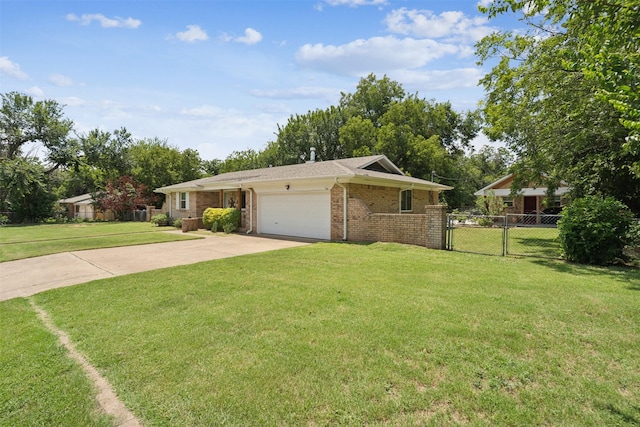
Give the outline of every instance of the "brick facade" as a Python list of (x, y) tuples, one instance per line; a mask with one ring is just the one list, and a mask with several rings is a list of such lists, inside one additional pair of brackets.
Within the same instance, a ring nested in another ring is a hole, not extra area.
[[(347, 241), (370, 242), (376, 241), (405, 243), (439, 249), (445, 249), (446, 240), (446, 207), (432, 204), (437, 202), (437, 192), (413, 190), (413, 212), (399, 213), (399, 189), (386, 187), (345, 184), (348, 196), (347, 229)], [(338, 241), (343, 239), (344, 234), (343, 211), (344, 201), (343, 189), (336, 184), (331, 190), (331, 240)]]
[[(437, 204), (437, 192), (413, 190), (412, 211), (399, 213), (399, 188), (354, 184), (343, 184), (347, 192), (347, 240), (357, 242), (371, 242), (378, 241), (403, 243), (438, 249), (445, 249), (446, 219), (446, 208)], [(174, 217), (190, 218), (201, 218), (204, 210), (209, 207), (218, 207), (220, 198), (218, 192), (190, 192), (189, 197), (189, 209), (183, 210), (173, 209)], [(331, 215), (331, 241), (340, 241), (344, 240), (344, 189), (339, 185), (334, 185), (330, 191)], [(247, 190), (246, 208), (242, 210), (241, 231), (252, 229), (253, 234), (257, 232), (258, 198), (254, 191)], [(183, 227), (191, 230), (194, 225), (190, 221), (188, 227), (183, 221)]]

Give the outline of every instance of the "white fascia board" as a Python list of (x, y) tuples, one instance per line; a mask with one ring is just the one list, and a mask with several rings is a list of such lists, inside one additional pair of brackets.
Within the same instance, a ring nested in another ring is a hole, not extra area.
[(451, 190), (453, 187), (436, 183), (426, 182), (423, 183), (419, 182), (403, 181), (390, 178), (382, 178), (359, 175), (347, 180), (341, 181), (341, 183), (350, 183), (368, 185), (374, 185), (401, 188), (407, 188), (413, 186), (413, 188), (418, 190), (437, 191)]
[(242, 188), (250, 188), (258, 194), (271, 193), (286, 193), (305, 192), (328, 191), (334, 186), (336, 177), (332, 178), (296, 179), (286, 180), (258, 181), (251, 183), (245, 183)]
[[(541, 187), (539, 188), (525, 188), (518, 192), (514, 197), (523, 196), (547, 196), (547, 187)], [(485, 191), (479, 190), (473, 195), (480, 196), (485, 196), (489, 195), (491, 191), (497, 196), (504, 197), (508, 197), (512, 196), (510, 189), (498, 189), (492, 190), (490, 189)], [(570, 187), (561, 187), (554, 192), (554, 195), (564, 195), (570, 191)]]
[(484, 192), (487, 190), (491, 190), (493, 187), (498, 185), (507, 180), (513, 176), (513, 174), (509, 174), (491, 183), (479, 190), (475, 193), (473, 194), (479, 196), (488, 194)]

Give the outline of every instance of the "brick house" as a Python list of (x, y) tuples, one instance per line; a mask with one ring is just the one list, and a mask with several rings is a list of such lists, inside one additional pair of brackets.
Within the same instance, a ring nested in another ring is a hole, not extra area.
[(66, 214), (68, 218), (91, 220), (114, 220), (115, 216), (111, 211), (104, 212), (94, 207), (94, 201), (91, 194), (84, 194), (82, 195), (76, 196), (59, 200), (58, 203), (66, 208)]
[(175, 218), (200, 218), (207, 207), (234, 207), (242, 210), (241, 230), (249, 234), (262, 234), (303, 237), (336, 241), (388, 241), (415, 244), (429, 247), (444, 248), (445, 220), (445, 207), (438, 204), (439, 193), (451, 187), (407, 176), (384, 155), (315, 162), (312, 150), (312, 160), (302, 164), (232, 172), (159, 188), (154, 191), (167, 195), (163, 211)]
[(520, 189), (516, 195), (512, 195), (511, 188), (514, 178), (514, 174), (509, 174), (473, 193), (476, 196), (487, 196), (492, 190), (496, 196), (501, 197), (506, 207), (506, 213), (515, 214), (525, 214), (540, 213), (546, 208), (561, 207), (566, 204), (566, 196), (571, 188), (563, 181), (554, 193), (554, 198), (550, 205), (545, 205), (544, 202), (547, 195), (547, 187), (539, 187), (534, 183), (529, 183), (528, 187)]

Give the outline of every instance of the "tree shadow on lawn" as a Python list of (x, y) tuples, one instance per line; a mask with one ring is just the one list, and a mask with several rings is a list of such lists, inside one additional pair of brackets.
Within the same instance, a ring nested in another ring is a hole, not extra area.
[(538, 259), (531, 262), (546, 268), (550, 268), (556, 270), (557, 272), (570, 274), (576, 276), (596, 276), (609, 277), (628, 285), (626, 289), (640, 291), (640, 268), (629, 266), (597, 266), (578, 264), (560, 260), (552, 260)]
[(508, 249), (509, 254), (519, 255), (520, 254), (533, 254), (549, 258), (560, 258), (561, 252), (560, 244), (558, 239), (554, 239), (534, 237), (518, 237), (514, 238), (510, 237), (511, 242), (509, 242)]
[[(615, 415), (620, 418), (623, 422), (628, 423), (634, 425), (640, 425), (640, 418), (634, 415), (635, 414), (628, 413), (615, 407), (615, 406), (611, 404), (603, 405), (602, 404), (601, 408)], [(632, 411), (637, 412), (640, 417), (640, 406), (632, 406)]]

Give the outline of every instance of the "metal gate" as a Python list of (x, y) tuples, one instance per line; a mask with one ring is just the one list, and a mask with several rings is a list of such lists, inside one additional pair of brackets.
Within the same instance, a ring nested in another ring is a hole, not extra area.
[(530, 256), (552, 258), (560, 257), (560, 247), (557, 228), (558, 215), (544, 215), (540, 214), (524, 215), (510, 214), (502, 216), (488, 216), (464, 214), (449, 214), (447, 220), (447, 249), (464, 252), (503, 256), (507, 255), (520, 256)]

